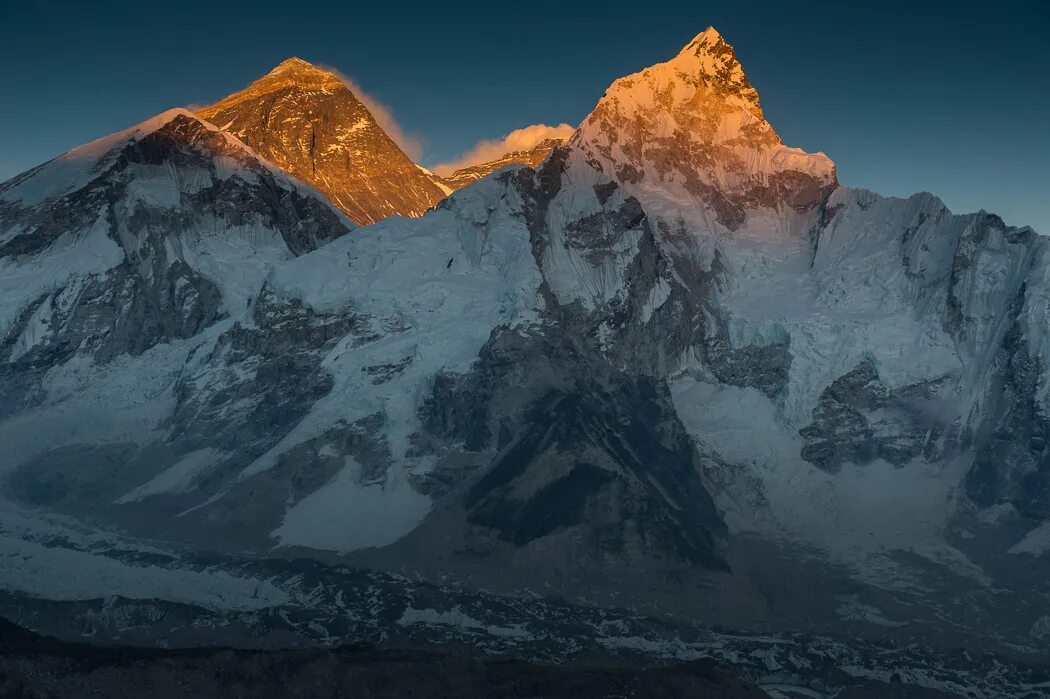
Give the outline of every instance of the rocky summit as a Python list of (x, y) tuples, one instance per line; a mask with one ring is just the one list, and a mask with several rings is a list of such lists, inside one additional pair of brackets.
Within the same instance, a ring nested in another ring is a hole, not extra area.
[(263, 157), (294, 176), (313, 186), (358, 224), (367, 225), (392, 215), (418, 217), (450, 192), (434, 176), (413, 162), (384, 131), (364, 104), (338, 76), (297, 58), (288, 59), (245, 89), (197, 111), (198, 115), (237, 137)]
[[(831, 160), (781, 143), (730, 44), (709, 28), (665, 62), (616, 80), (570, 139), (529, 165), (503, 167), (445, 196), (394, 146), (338, 78), (299, 61), (286, 62), (251, 87), (195, 115), (178, 111), (82, 148), (0, 185), (0, 550), (3, 556), (1, 612), (40, 631), (112, 642), (274, 646), (371, 640), (558, 662), (715, 660), (781, 696), (832, 696), (861, 687), (877, 696), (1037, 696), (1047, 688), (1050, 551), (1049, 367), (1050, 275), (1046, 238), (987, 213), (955, 215), (930, 193), (899, 200), (840, 185)], [(357, 230), (341, 213), (367, 223), (417, 203), (416, 218), (391, 217)]]

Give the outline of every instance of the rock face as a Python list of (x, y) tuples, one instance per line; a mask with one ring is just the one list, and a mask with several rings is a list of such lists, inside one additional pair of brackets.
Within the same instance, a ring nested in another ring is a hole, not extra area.
[[(729, 45), (708, 29), (668, 62), (616, 81), (571, 139), (531, 167), (506, 168), (451, 194), (420, 219), (389, 218), (353, 236), (321, 202), (273, 173), (235, 140), (184, 114), (185, 125), (230, 148), (213, 175), (178, 149), (161, 172), (135, 170), (131, 191), (155, 201), (162, 173), (180, 185), (178, 202), (138, 213), (89, 184), (105, 165), (69, 172), (95, 213), (33, 185), (32, 172), (5, 186), (2, 199), (5, 308), (3, 395), (4, 545), (39, 568), (21, 568), (4, 580), (27, 592), (61, 556), (36, 549), (40, 540), (72, 542), (64, 555), (88, 556), (108, 583), (130, 574), (137, 596), (173, 595), (91, 552), (104, 546), (58, 526), (68, 518), (109, 524), (132, 537), (223, 555), (267, 562), (273, 548), (435, 578), (503, 593), (551, 595), (715, 623), (952, 642), (984, 652), (1000, 640), (1015, 652), (1042, 653), (1050, 611), (1037, 588), (1050, 563), (1049, 375), (1050, 273), (1044, 238), (985, 213), (954, 215), (930, 194), (899, 200), (837, 186), (831, 161), (780, 144)], [(227, 240), (254, 221), (247, 273), (224, 256), (218, 268), (186, 238)], [(247, 610), (281, 594), (235, 577), (212, 583)], [(74, 265), (97, 286), (72, 296), (34, 271)], [(242, 104), (278, 105), (296, 89), (262, 87)], [(307, 608), (317, 596), (300, 580), (281, 587)], [(445, 609), (436, 623), (493, 628)], [(75, 257), (64, 257), (70, 220), (78, 227)], [(323, 74), (314, 90), (346, 101)], [(154, 221), (164, 221), (160, 238), (134, 233)], [(655, 642), (631, 636), (630, 648)]]
[[(423, 432), (432, 446), (436, 437), (447, 445), (434, 451), (447, 459), (450, 452), (495, 453), (495, 457), (462, 497), (468, 524), (474, 527), (467, 545), (481, 551), (492, 548), (491, 537), (511, 547), (547, 546), (570, 531), (576, 540), (577, 555), (630, 558), (645, 552), (710, 568), (725, 568), (720, 549), (726, 531), (702, 478), (703, 464), (675, 414), (666, 387), (646, 376), (636, 376), (610, 368), (584, 336), (563, 345), (557, 337), (536, 337), (497, 329), (468, 375), (439, 375), (422, 411)], [(463, 476), (440, 468), (429, 476), (431, 494), (456, 491), (443, 486)], [(502, 406), (518, 403), (520, 413), (507, 414)]]
[(365, 106), (335, 74), (320, 69), (298, 58), (290, 58), (245, 89), (198, 111), (198, 115), (237, 137), (263, 157), (294, 176), (313, 186), (358, 224), (367, 225), (392, 215), (419, 217), (450, 191), (435, 176), (416, 165), (386, 134)]
[(945, 441), (941, 432), (946, 428), (923, 409), (941, 390), (940, 381), (923, 381), (889, 390), (880, 380), (872, 359), (865, 359), (851, 371), (836, 379), (823, 392), (813, 414), (814, 421), (799, 432), (807, 442), (800, 453), (803, 458), (829, 471), (837, 472), (843, 463), (866, 464), (878, 458), (899, 467), (919, 457), (934, 461), (957, 446), (956, 440)]
[(564, 142), (559, 139), (545, 139), (531, 149), (509, 152), (494, 160), (458, 169), (442, 179), (443, 183), (454, 190), (460, 189), (480, 179), (497, 170), (507, 166), (516, 164), (525, 165), (531, 168), (537, 168), (556, 146)]

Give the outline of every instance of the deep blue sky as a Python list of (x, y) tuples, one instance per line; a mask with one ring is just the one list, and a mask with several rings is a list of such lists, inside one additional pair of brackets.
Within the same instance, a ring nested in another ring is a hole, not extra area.
[(736, 49), (772, 123), (787, 144), (826, 152), (838, 165), (841, 182), (899, 196), (926, 189), (939, 194), (954, 211), (986, 209), (1050, 235), (1050, 1), (944, 2), (703, 2), (433, 2), (417, 6), (404, 2), (237, 2), (4, 2), (0, 2), (0, 180), (81, 143), (130, 125), (173, 106), (210, 102), (242, 87), (291, 54), (340, 69), (388, 107), (405, 130), (424, 141), (424, 164), (452, 159), (483, 138), (498, 138), (515, 128), (535, 123), (579, 123), (614, 78), (670, 57), (695, 34), (713, 24)]

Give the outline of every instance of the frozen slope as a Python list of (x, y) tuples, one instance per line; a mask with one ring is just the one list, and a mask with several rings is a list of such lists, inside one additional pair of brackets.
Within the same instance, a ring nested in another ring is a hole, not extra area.
[(4, 302), (0, 328), (8, 332), (17, 315), (44, 292), (63, 286), (68, 278), (102, 274), (123, 264), (137, 263), (143, 276), (155, 273), (147, 268), (156, 261), (164, 268), (185, 265), (203, 274), (238, 311), (274, 263), (305, 251), (349, 229), (309, 188), (296, 182), (263, 161), (241, 143), (183, 110), (171, 110), (128, 130), (79, 147), (0, 186), (0, 262), (3, 266)]
[(349, 231), (352, 225), (306, 185), (294, 181), (258, 157), (240, 142), (183, 110), (171, 110), (133, 128), (76, 149), (2, 185), (0, 192), (0, 411), (4, 448), (0, 468), (4, 474), (47, 450), (56, 453), (72, 445), (146, 444), (163, 433), (175, 399), (171, 392), (185, 358), (244, 313), (274, 266)]

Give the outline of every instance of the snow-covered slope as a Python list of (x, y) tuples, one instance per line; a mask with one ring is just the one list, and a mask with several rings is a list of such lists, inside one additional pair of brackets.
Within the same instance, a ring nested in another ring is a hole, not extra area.
[(416, 165), (383, 130), (366, 107), (338, 76), (297, 58), (290, 58), (243, 90), (198, 111), (199, 115), (236, 136), (267, 159), (296, 177), (316, 187), (353, 220), (362, 225), (370, 224), (392, 215), (418, 217), (450, 192), (436, 175)]
[(142, 430), (143, 424), (164, 414), (166, 401), (152, 402), (153, 391), (178, 370), (196, 341), (245, 311), (273, 266), (348, 232), (352, 225), (315, 192), (260, 159), (239, 141), (183, 110), (171, 110), (133, 128), (76, 149), (0, 186), (0, 415), (11, 418), (0, 425), (4, 434), (3, 471), (43, 449), (60, 447), (67, 441), (105, 441)]
[[(0, 252), (5, 261), (5, 303), (8, 312), (21, 310), (25, 298), (57, 282), (50, 273), (40, 271), (39, 264), (49, 262), (57, 274), (106, 271), (126, 257), (120, 250), (150, 230), (169, 226), (172, 233), (190, 231), (190, 245), (250, 245), (252, 255), (269, 246), (282, 250), (264, 263), (248, 258), (233, 267), (211, 269), (210, 277), (243, 300), (258, 289), (259, 270), (291, 254), (301, 254), (349, 230), (346, 222), (338, 218), (313, 190), (292, 180), (237, 141), (185, 111), (177, 108), (129, 129), (73, 150), (0, 186), (0, 212), (3, 228)], [(247, 200), (237, 208), (222, 206), (238, 196)], [(0, 325), (5, 330), (12, 319), (3, 315)], [(192, 267), (212, 265), (202, 257)], [(218, 224), (204, 221), (205, 216), (221, 220)], [(229, 235), (221, 223), (230, 218)], [(28, 276), (37, 287), (23, 284)], [(155, 223), (148, 217), (166, 217)]]
[[(777, 625), (938, 639), (944, 630), (1034, 644), (1048, 607), (1033, 585), (1050, 563), (1041, 544), (1050, 512), (1047, 346), (1050, 283), (1044, 238), (985, 213), (954, 215), (930, 194), (899, 200), (837, 186), (832, 162), (783, 145), (769, 125), (731, 47), (710, 28), (669, 61), (616, 81), (573, 137), (533, 168), (508, 166), (453, 194), (419, 219), (392, 218), (291, 259), (293, 247), (259, 255), (258, 273), (211, 277), (203, 254), (180, 254), (221, 301), (202, 313), (198, 277), (170, 283), (190, 300), (147, 307), (167, 325), (87, 359), (37, 352), (66, 303), (60, 295), (45, 301), (15, 265), (0, 280), (25, 298), (3, 346), (11, 371), (4, 376), (8, 410), (0, 434), (11, 445), (6, 495), (21, 502), (201, 549), (264, 555), (273, 548), (339, 552), (355, 563), (464, 581), (494, 590), (535, 591), (737, 625)], [(112, 236), (85, 225), (79, 241), (91, 253), (63, 259), (60, 235), (46, 245), (48, 264), (111, 266), (124, 259)], [(6, 203), (0, 249), (22, 266), (46, 249), (22, 236), (30, 220)], [(31, 173), (3, 189), (4, 202), (36, 196)], [(198, 182), (181, 161), (164, 170), (181, 183)], [(84, 346), (82, 331), (60, 347), (110, 346), (103, 333)], [(78, 214), (54, 205), (38, 209), (52, 220)], [(80, 182), (87, 169), (61, 165), (68, 182)], [(45, 428), (58, 439), (49, 446), (26, 436)], [(104, 422), (90, 417), (100, 404), (112, 413)], [(232, 153), (253, 157), (232, 139)]]

